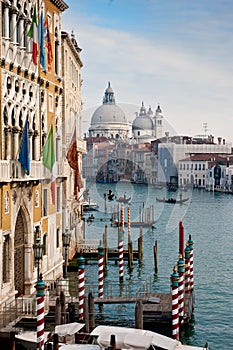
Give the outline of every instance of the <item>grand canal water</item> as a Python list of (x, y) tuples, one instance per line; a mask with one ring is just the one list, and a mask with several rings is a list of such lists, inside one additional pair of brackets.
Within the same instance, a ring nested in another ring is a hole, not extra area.
[[(156, 202), (156, 197), (161, 198), (171, 196), (179, 198), (179, 192), (169, 193), (165, 189), (159, 190), (143, 185), (133, 185), (129, 183), (120, 182), (110, 187), (119, 196), (123, 196), (124, 192), (131, 197), (131, 221), (138, 221), (140, 209), (143, 202), (145, 208), (154, 208), (154, 214), (156, 222), (154, 230), (143, 229), (143, 262), (141, 267), (136, 260), (132, 271), (128, 271), (125, 262), (124, 277), (124, 286), (129, 286), (134, 293), (147, 280), (151, 281), (153, 291), (164, 292), (170, 292), (170, 278), (172, 270), (178, 259), (179, 243), (179, 219), (183, 220), (185, 231), (185, 243), (188, 239), (190, 233), (194, 242), (194, 265), (195, 305), (193, 326), (183, 334), (181, 340), (187, 344), (201, 346), (208, 342), (210, 350), (222, 349), (227, 350), (233, 349), (233, 235), (233, 227), (232, 223), (233, 211), (233, 196), (224, 194), (208, 192), (196, 189), (188, 192), (182, 192), (183, 198), (189, 197), (189, 201), (181, 205), (175, 205)], [(107, 202), (107, 208), (104, 199), (104, 193), (110, 188), (108, 184), (88, 184), (91, 199), (100, 204), (99, 212), (94, 213), (96, 218), (109, 218), (112, 211), (117, 210), (117, 202)], [(101, 222), (96, 220), (90, 225), (86, 225), (85, 235), (86, 239), (102, 239), (105, 224), (108, 224), (108, 238), (110, 247), (117, 247), (117, 228), (110, 228), (110, 222)], [(127, 305), (119, 307), (115, 305), (112, 310), (105, 307), (104, 312), (110, 312), (113, 322), (126, 326), (134, 326), (134, 311)], [(104, 284), (115, 284), (115, 291), (119, 289), (118, 266), (110, 262)], [(98, 268), (96, 263), (89, 263), (85, 269), (86, 285), (93, 283), (97, 285), (98, 277)], [(153, 247), (157, 239), (158, 246), (158, 274), (154, 274), (154, 266)], [(131, 235), (134, 249), (137, 249), (137, 240), (139, 236), (139, 228), (131, 228)], [(77, 284), (77, 277), (70, 274), (71, 284)], [(127, 228), (125, 228), (125, 241), (127, 244)]]

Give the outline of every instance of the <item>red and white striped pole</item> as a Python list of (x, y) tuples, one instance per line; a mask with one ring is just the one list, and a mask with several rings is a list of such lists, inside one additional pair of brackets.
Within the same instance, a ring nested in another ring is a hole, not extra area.
[(183, 322), (184, 314), (184, 282), (185, 264), (181, 253), (179, 256), (179, 259), (177, 263), (179, 279), (178, 288), (178, 293), (179, 311), (179, 318), (181, 323)]
[(84, 318), (84, 303), (85, 289), (84, 291), (85, 286), (84, 282), (85, 270), (85, 260), (81, 255), (78, 259), (78, 273), (79, 291), (79, 320), (83, 320)]
[(100, 244), (98, 248), (98, 294), (99, 298), (103, 298), (104, 293), (103, 290), (104, 271), (104, 249)]
[(188, 242), (186, 243), (185, 254), (185, 293), (190, 294), (190, 250)]
[(131, 223), (130, 219), (131, 221), (130, 214), (130, 208), (129, 206), (127, 210), (128, 214), (128, 243), (130, 243), (131, 239), (131, 235), (130, 237), (131, 233)]
[(122, 203), (121, 208), (121, 224), (122, 230), (124, 233), (124, 206)]
[(45, 288), (45, 284), (43, 280), (42, 279), (42, 274), (40, 274), (39, 279), (37, 282), (36, 287), (37, 295), (36, 293), (37, 301), (37, 346), (37, 350), (44, 350), (44, 298), (45, 294), (44, 292)]
[(178, 285), (179, 277), (178, 275), (176, 266), (175, 265), (173, 269), (173, 273), (171, 276), (172, 297), (172, 335), (173, 339), (179, 340), (179, 314), (178, 295)]
[(120, 283), (123, 283), (124, 269), (124, 206), (122, 203), (121, 210), (121, 227), (119, 227), (118, 234), (118, 241), (119, 259), (119, 279)]
[(191, 233), (189, 236), (188, 245), (189, 243), (190, 253), (190, 287), (191, 293), (194, 289), (194, 268), (193, 264), (194, 266), (193, 257), (193, 245), (194, 243), (191, 237)]

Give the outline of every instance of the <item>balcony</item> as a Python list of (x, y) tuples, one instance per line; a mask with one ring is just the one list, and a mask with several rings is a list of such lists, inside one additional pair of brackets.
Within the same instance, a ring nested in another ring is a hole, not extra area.
[[(1, 182), (6, 183), (10, 182), (25, 181), (42, 180), (51, 179), (51, 174), (50, 170), (44, 167), (41, 161), (30, 161), (30, 175), (26, 175), (23, 170), (21, 164), (16, 160), (0, 160), (0, 174)], [(56, 162), (56, 169), (55, 173), (57, 177), (67, 177), (68, 171), (68, 164), (62, 161)]]

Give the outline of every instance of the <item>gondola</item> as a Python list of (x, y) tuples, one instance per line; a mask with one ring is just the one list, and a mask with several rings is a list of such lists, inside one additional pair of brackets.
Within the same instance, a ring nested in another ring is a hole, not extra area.
[(156, 198), (157, 203), (158, 202), (161, 202), (173, 204), (181, 204), (189, 200), (189, 198), (180, 199), (178, 200), (174, 198), (167, 198), (169, 199), (161, 198), (163, 199)]
[(121, 203), (128, 204), (130, 202), (131, 198), (132, 197), (125, 198), (127, 197), (120, 197), (116, 199), (116, 201)]

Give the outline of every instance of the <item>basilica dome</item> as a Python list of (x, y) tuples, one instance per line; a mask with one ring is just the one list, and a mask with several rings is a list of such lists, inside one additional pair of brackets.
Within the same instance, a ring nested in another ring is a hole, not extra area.
[(112, 104), (103, 104), (103, 105), (97, 108), (92, 117), (91, 121), (91, 125), (100, 124), (117, 123), (121, 123), (126, 124), (127, 122), (125, 115), (121, 108), (116, 105)]
[(153, 110), (152, 112), (151, 107), (147, 113), (143, 103), (142, 104), (139, 115), (135, 118), (132, 124), (132, 130), (133, 132), (137, 130), (142, 130), (146, 131), (150, 133), (153, 131), (154, 127), (154, 125), (151, 115), (153, 115)]
[(133, 131), (137, 129), (146, 130), (153, 130), (153, 122), (151, 118), (147, 115), (143, 116), (138, 115), (134, 120), (132, 125), (132, 129)]
[(127, 138), (129, 135), (129, 125), (126, 118), (125, 114), (121, 108), (117, 106), (115, 101), (114, 92), (109, 82), (103, 98), (103, 104), (95, 110), (92, 116), (91, 120), (91, 124), (89, 130), (89, 137), (100, 137), (102, 136), (110, 138)]

